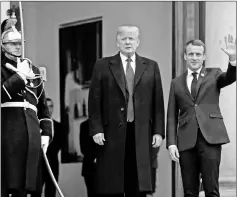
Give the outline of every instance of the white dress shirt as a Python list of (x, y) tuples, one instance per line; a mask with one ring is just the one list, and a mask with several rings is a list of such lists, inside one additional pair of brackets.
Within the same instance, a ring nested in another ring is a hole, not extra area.
[[(122, 63), (124, 70), (125, 76), (126, 74), (127, 61), (125, 61), (129, 58), (128, 57), (124, 55), (120, 52), (120, 55)], [(130, 57), (132, 61), (130, 62), (131, 64), (131, 66), (135, 74), (136, 63), (135, 61), (136, 57), (135, 59), (135, 53), (134, 55)]]
[(202, 67), (200, 67), (197, 71), (193, 71), (188, 68), (187, 70), (188, 70), (187, 76), (186, 81), (187, 79), (187, 85), (188, 89), (190, 92), (191, 94), (191, 84), (194, 77), (193, 77), (192, 73), (194, 72), (198, 73), (197, 76), (197, 80), (198, 80)]

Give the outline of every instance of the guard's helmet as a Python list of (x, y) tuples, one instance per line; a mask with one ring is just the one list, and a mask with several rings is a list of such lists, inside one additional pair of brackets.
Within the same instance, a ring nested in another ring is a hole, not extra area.
[(7, 53), (16, 57), (19, 57), (19, 51), (17, 55), (13, 53), (7, 49), (7, 45), (5, 44), (12, 43), (21, 43), (21, 33), (16, 29), (15, 25), (17, 21), (16, 17), (15, 16), (14, 12), (13, 12), (11, 17), (3, 21), (3, 23), (1, 25), (2, 34), (1, 37), (1, 43), (2, 51)]
[(2, 41), (1, 39), (2, 44), (11, 43), (17, 43), (21, 42), (21, 36), (20, 32), (17, 31), (15, 27), (14, 29), (12, 26), (12, 28), (7, 30), (2, 33)]

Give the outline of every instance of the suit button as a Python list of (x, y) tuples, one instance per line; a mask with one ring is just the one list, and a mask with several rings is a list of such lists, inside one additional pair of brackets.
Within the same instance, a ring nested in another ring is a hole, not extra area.
[(124, 108), (122, 106), (121, 111), (124, 111)]
[(195, 108), (196, 107), (199, 105), (195, 104)]
[(121, 128), (122, 127), (122, 123), (119, 123), (118, 127)]

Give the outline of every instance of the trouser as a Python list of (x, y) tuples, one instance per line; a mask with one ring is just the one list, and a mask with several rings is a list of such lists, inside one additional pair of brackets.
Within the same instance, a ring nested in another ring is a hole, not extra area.
[(200, 173), (202, 177), (203, 189), (205, 193), (205, 197), (220, 197), (219, 190), (219, 181), (218, 183), (219, 175), (219, 169), (221, 158), (221, 150), (222, 148), (220, 144), (209, 144), (204, 138), (199, 128), (198, 131), (197, 141), (195, 147), (191, 149), (184, 151), (180, 152), (180, 164), (184, 190), (184, 197), (198, 197), (199, 195)]
[(87, 197), (93, 197), (97, 196), (95, 194), (94, 183), (94, 179), (93, 175), (87, 175), (89, 176), (84, 176), (84, 178), (87, 190)]

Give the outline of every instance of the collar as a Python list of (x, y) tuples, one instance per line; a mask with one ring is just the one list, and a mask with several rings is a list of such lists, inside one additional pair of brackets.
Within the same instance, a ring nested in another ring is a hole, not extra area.
[(201, 67), (196, 71), (194, 71), (190, 70), (188, 67), (188, 77), (192, 76), (192, 74), (193, 72), (197, 72), (199, 74), (197, 76), (198, 78), (201, 71), (202, 67)]
[[(128, 57), (124, 55), (120, 52), (120, 55), (122, 62), (126, 62), (126, 61)], [(134, 55), (133, 54), (130, 58), (133, 60), (131, 61), (135, 63), (135, 52)]]

